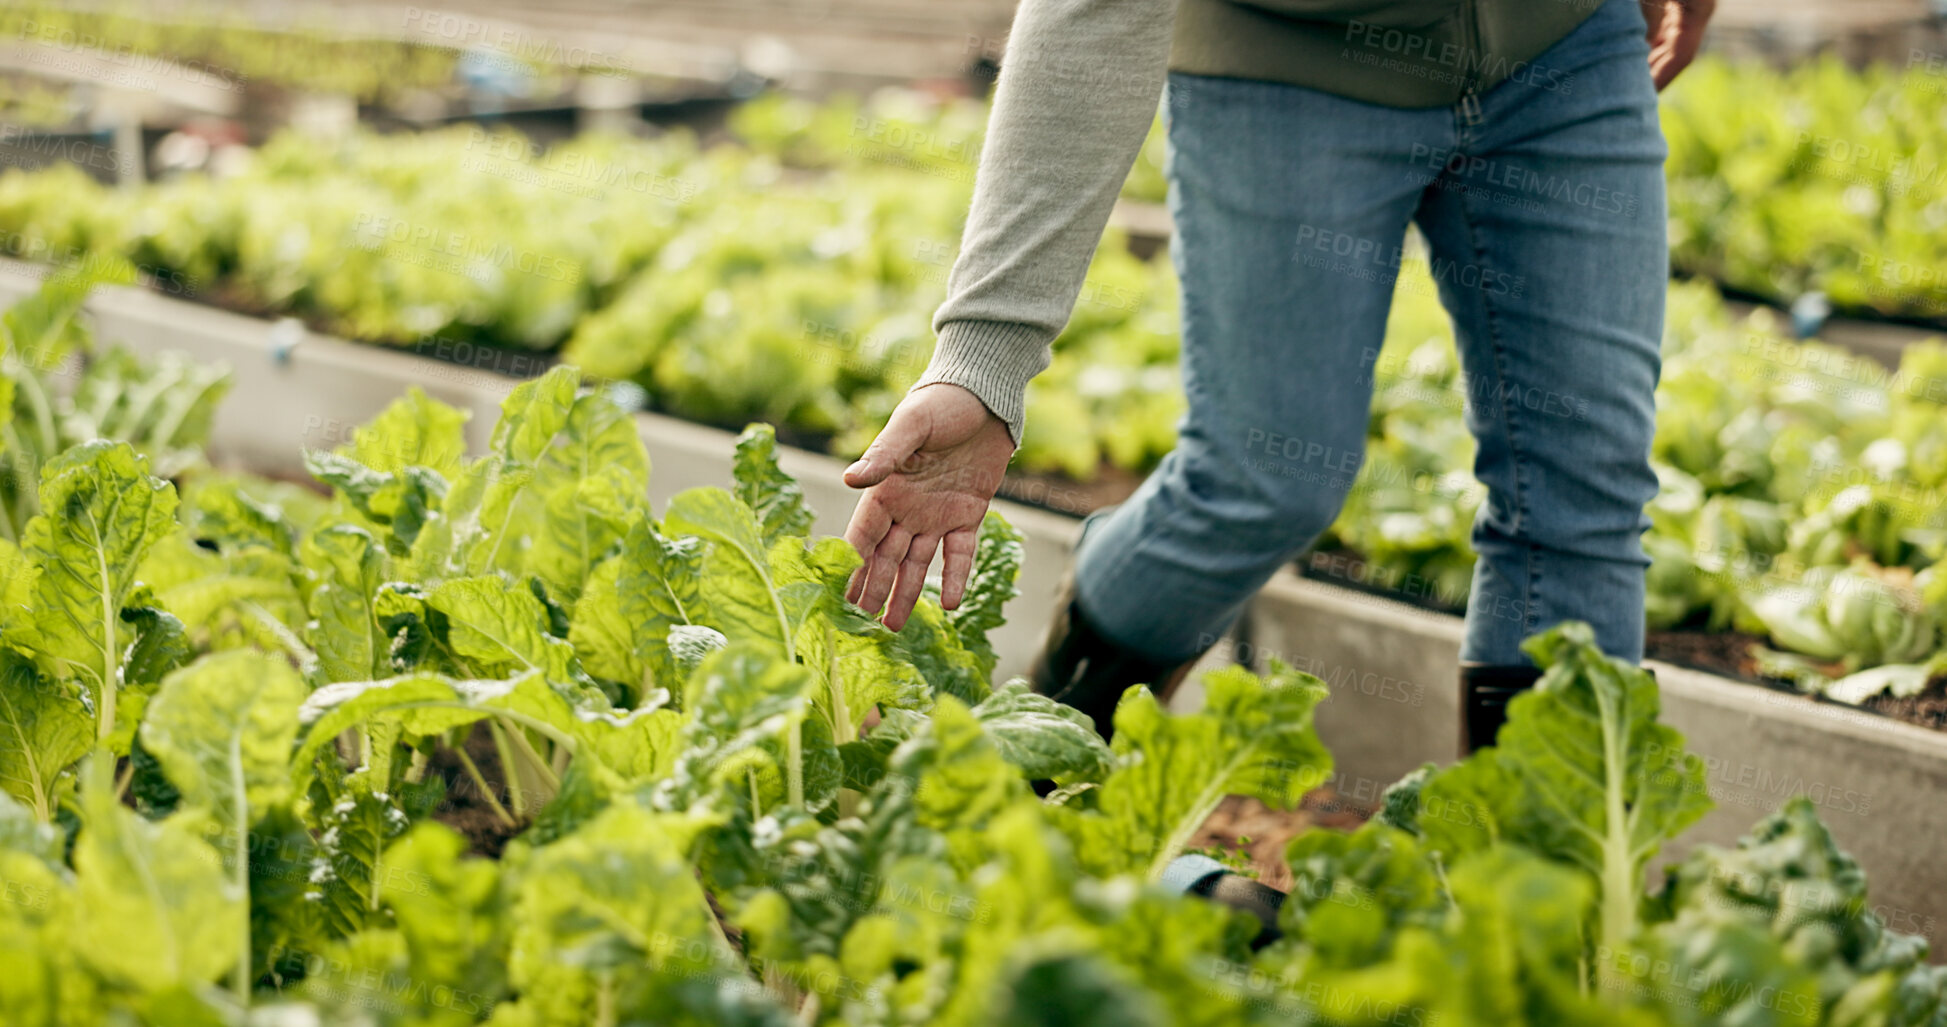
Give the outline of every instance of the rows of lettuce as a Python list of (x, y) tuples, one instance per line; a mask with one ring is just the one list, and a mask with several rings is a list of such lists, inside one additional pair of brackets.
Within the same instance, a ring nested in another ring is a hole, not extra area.
[[(875, 164), (836, 175), (807, 174), (732, 145), (701, 150), (682, 134), (651, 141), (586, 136), (542, 153), (520, 136), (457, 129), (418, 136), (358, 136), (337, 145), (281, 136), (228, 178), (189, 175), (132, 192), (97, 186), (71, 167), (0, 175), (0, 252), (63, 263), (92, 252), (122, 254), (144, 268), (163, 292), (256, 312), (292, 314), (337, 335), (453, 357), (493, 370), (532, 373), (528, 353), (556, 353), (601, 377), (640, 381), (659, 410), (730, 427), (757, 418), (785, 426), (793, 438), (860, 452), (931, 356), (930, 316), (943, 296), (972, 177), (917, 174), (898, 164)], [(1103, 247), (1054, 367), (1036, 385), (1023, 466), (1089, 478), (1103, 465), (1147, 467), (1169, 449), (1180, 401), (1174, 382), (1176, 289), (1166, 266), (1145, 264), (1111, 243)], [(908, 151), (889, 142), (880, 152), (891, 162)]]
[(290, 17), (277, 25), (205, 4), (190, 18), (162, 16), (137, 4), (112, 2), (84, 7), (41, 0), (20, 0), (0, 11), (0, 37), (24, 43), (23, 63), (27, 68), (68, 63), (71, 55), (99, 54), (102, 61), (128, 70), (122, 83), (138, 89), (160, 77), (175, 75), (236, 92), (259, 85), (346, 96), (365, 102), (396, 100), (412, 90), (433, 89), (452, 84), (470, 46), (474, 63), (504, 75), (558, 79), (572, 65), (594, 65), (597, 71), (619, 71), (620, 58), (539, 38), (488, 37), (480, 22), (437, 9), (401, 8), (398, 27), (427, 41), (416, 42), (354, 37), (324, 15)]
[[(1947, 320), (1947, 79), (1939, 60), (1900, 67), (1877, 63), (1856, 70), (1828, 56), (1780, 71), (1759, 63), (1705, 59), (1686, 72), (1663, 96), (1661, 122), (1671, 150), (1667, 169), (1674, 268), (1782, 306), (1818, 291), (1839, 311), (1860, 315)], [(897, 138), (908, 162), (937, 174), (965, 173), (978, 158), (986, 108), (970, 101), (925, 111), (885, 110), (887, 103), (843, 99), (819, 104), (772, 95), (740, 114), (740, 132), (755, 144), (800, 167), (845, 167), (880, 158), (872, 142)], [(1165, 134), (1159, 118), (1134, 164), (1122, 196), (1154, 204), (1165, 201)]]
[[(952, 613), (929, 598), (896, 636), (842, 599), (857, 557), (843, 540), (806, 538), (811, 516), (758, 428), (738, 440), (729, 489), (691, 489), (656, 516), (642, 499), (650, 464), (626, 412), (562, 367), (511, 392), (484, 456), (465, 454), (461, 413), (409, 393), (335, 451), (308, 454), (328, 498), (252, 479), (189, 473), (178, 488), (128, 441), (87, 440), (47, 459), (20, 543), (0, 542), (0, 955), (0, 1011), (9, 1025), (330, 1025), (1283, 1024), (1943, 1025), (1947, 971), (1927, 965), (1925, 939), (1891, 931), (1808, 801), (1792, 800), (1734, 849), (1697, 846), (1651, 890), (1647, 862), (1709, 808), (1703, 763), (1659, 717), (1654, 680), (1597, 652), (1584, 625), (1563, 625), (1529, 643), (1546, 678), (1514, 704), (1500, 744), (1448, 769), (1425, 768), (1389, 791), (1383, 813), (1358, 831), (1305, 833), (1287, 853), (1298, 886), (1279, 915), (1284, 938), (1254, 953), (1255, 919), (1152, 883), (1225, 793), (1288, 808), (1332, 772), (1311, 718), (1324, 686), (1275, 663), (1264, 680), (1235, 667), (1206, 677), (1202, 712), (1170, 715), (1140, 686), (1122, 698), (1110, 747), (1080, 714), (1010, 684), (993, 689), (987, 636), (1012, 592), (1020, 545), (998, 518), (983, 528), (974, 583)], [(9, 356), (85, 353), (68, 288), (16, 308), (4, 318)], [(483, 832), (447, 826), (458, 808), (489, 808), (502, 825), (499, 858), (479, 855)], [(42, 374), (21, 358), (9, 378)]]
[[(978, 127), (977, 108), (931, 108), (909, 94), (885, 93), (863, 107), (775, 103), (747, 108), (736, 128), (760, 150), (589, 137), (540, 154), (516, 137), (469, 130), (321, 144), (286, 136), (229, 179), (189, 176), (133, 193), (97, 187), (70, 170), (0, 176), (0, 240), (12, 251), (52, 261), (115, 252), (138, 262), (159, 289), (251, 310), (298, 314), (333, 332), (514, 373), (533, 373), (539, 352), (556, 352), (600, 378), (638, 381), (658, 409), (731, 427), (754, 417), (780, 424), (793, 440), (859, 452), (930, 355), (928, 317), (941, 298), (967, 198), (969, 151), (952, 143)], [(1666, 483), (1650, 537), (1652, 626), (1738, 627), (1805, 659), (1768, 659), (1767, 669), (1813, 688), (1864, 670), (1834, 694), (1856, 701), (1882, 688), (1919, 689), (1947, 634), (1947, 576), (1929, 569), (1942, 556), (1943, 418), (1947, 373), (1938, 345), (1913, 347), (1896, 376), (1822, 346), (1787, 341), (1763, 318), (1732, 325), (1707, 288), (1673, 289), (1656, 452)], [(1363, 555), (1360, 579), (1462, 605), (1474, 559), (1466, 538), (1481, 496), (1460, 411), (1468, 393), (1423, 259), (1408, 259), (1379, 361), (1368, 462), (1326, 544)], [(1112, 242), (1102, 247), (1052, 368), (1033, 383), (1020, 467), (1090, 479), (1105, 465), (1143, 471), (1171, 446), (1182, 401), (1177, 373), (1176, 294), (1166, 261), (1140, 262)], [(796, 150), (805, 119), (835, 119), (870, 156), (837, 171)]]
[[(1837, 347), (1789, 340), (1767, 313), (1733, 320), (1709, 288), (1691, 283), (1671, 289), (1652, 455), (1662, 487), (1650, 509), (1648, 618), (1651, 629), (1737, 630), (1769, 640), (1755, 650), (1759, 671), (1852, 703), (1882, 693), (1913, 695), (1947, 670), (1947, 414), (1947, 346), (1935, 341), (1909, 346), (1895, 371)], [(1367, 456), (1345, 510), (1311, 563), (1320, 572), (1402, 590), (1451, 608), (1465, 605), (1474, 561), (1469, 534), (1485, 489), (1469, 473), (1475, 447), (1462, 419), (1463, 404), (1482, 397), (1458, 367), (1451, 330), (1430, 289), (1405, 281), (1396, 300), (1386, 348), (1378, 359)], [(1350, 563), (1329, 552), (1342, 546), (1364, 559)]]
[(1833, 308), (1848, 313), (1922, 319), (1938, 324), (1947, 319), (1947, 72), (1937, 57), (1902, 68), (1878, 63), (1856, 71), (1830, 56), (1780, 72), (1760, 65), (1702, 61), (1669, 88), (1662, 105), (1663, 125), (1670, 147), (1668, 170), (1674, 266), (1783, 306), (1812, 291), (1823, 293)]

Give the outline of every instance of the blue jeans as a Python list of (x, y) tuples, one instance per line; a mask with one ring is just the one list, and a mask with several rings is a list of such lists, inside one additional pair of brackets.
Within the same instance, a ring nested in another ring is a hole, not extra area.
[(1662, 140), (1640, 9), (1634, 0), (1607, 0), (1584, 24), (1473, 105), (1431, 109), (1391, 109), (1273, 82), (1172, 75), (1167, 92), (1169, 200), (1177, 231), (1172, 253), (1182, 287), (1183, 373), (1188, 402), (1178, 445), (1128, 502), (1088, 524), (1077, 558), (1077, 601), (1099, 631), (1156, 661), (1187, 658), (1210, 646), (1274, 572), (1304, 550), (1336, 518), (1364, 454), (1373, 375), (1408, 222), (1420, 226), (1468, 380), (1466, 422), (1479, 444), (1474, 472), (1488, 491), (1471, 534), (1477, 553), (1462, 659), (1499, 664), (1527, 663), (1519, 642), (1564, 618), (1590, 621), (1605, 652), (1633, 661), (1642, 658), (1646, 560), (1640, 539), (1658, 482), (1649, 464), (1667, 269)]

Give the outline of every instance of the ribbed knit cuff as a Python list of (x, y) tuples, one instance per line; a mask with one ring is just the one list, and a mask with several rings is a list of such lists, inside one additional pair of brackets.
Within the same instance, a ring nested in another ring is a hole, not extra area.
[(941, 382), (959, 385), (974, 393), (987, 408), (1006, 423), (1015, 446), (1021, 443), (1025, 412), (1025, 392), (1028, 381), (1048, 366), (1050, 339), (1045, 331), (1026, 324), (994, 321), (953, 321), (939, 326), (936, 345), (931, 361), (914, 388)]

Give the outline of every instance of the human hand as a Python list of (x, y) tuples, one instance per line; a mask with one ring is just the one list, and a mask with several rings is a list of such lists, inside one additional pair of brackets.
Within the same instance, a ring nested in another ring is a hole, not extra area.
[(1660, 92), (1691, 63), (1701, 46), (1706, 26), (1715, 9), (1715, 0), (1640, 0), (1647, 25), (1647, 38), (1651, 48), (1649, 62), (1656, 90)]
[(844, 475), (847, 486), (864, 490), (844, 536), (866, 560), (848, 586), (847, 599), (872, 612), (888, 602), (884, 624), (895, 632), (905, 624), (918, 598), (937, 549), (943, 556), (942, 606), (950, 611), (959, 605), (972, 569), (978, 530), (1015, 449), (1006, 424), (969, 390), (950, 383), (933, 383), (907, 394), (895, 410), (886, 427)]

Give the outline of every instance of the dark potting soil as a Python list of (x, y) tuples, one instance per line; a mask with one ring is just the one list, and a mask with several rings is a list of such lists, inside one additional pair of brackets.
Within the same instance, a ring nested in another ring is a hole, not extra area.
[(1240, 853), (1258, 881), (1287, 893), (1295, 883), (1284, 857), (1286, 846), (1293, 837), (1312, 827), (1351, 831), (1363, 823), (1375, 812), (1371, 807), (1341, 798), (1329, 785), (1307, 795), (1298, 809), (1287, 812), (1273, 809), (1256, 800), (1232, 795), (1223, 800), (1188, 846), (1223, 859)]
[[(510, 826), (501, 818), (455, 754), (440, 746), (428, 760), (428, 773), (439, 773), (446, 782), (446, 797), (433, 815), (434, 819), (461, 833), (469, 844), (469, 852), (497, 859), (508, 841), (525, 828), (525, 824)], [(475, 723), (466, 741), (465, 751), (480, 771), (481, 777), (504, 807), (509, 793), (491, 733), (483, 723)]]
[(1762, 681), (1750, 649), (1761, 640), (1753, 636), (1735, 632), (1714, 632), (1683, 630), (1649, 631), (1646, 641), (1646, 654), (1649, 658), (1682, 667), (1703, 671), (1754, 683)]
[(1947, 678), (1934, 678), (1921, 693), (1908, 697), (1900, 698), (1884, 695), (1871, 698), (1863, 704), (1865, 708), (1902, 721), (1931, 729), (1947, 731)]

